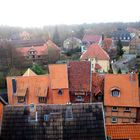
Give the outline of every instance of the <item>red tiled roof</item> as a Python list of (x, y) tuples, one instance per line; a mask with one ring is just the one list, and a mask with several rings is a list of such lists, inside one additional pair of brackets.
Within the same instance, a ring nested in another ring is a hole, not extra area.
[(104, 76), (102, 75), (97, 74), (99, 73), (93, 73), (92, 76), (92, 92), (95, 96), (99, 93), (101, 93), (99, 92), (103, 93), (104, 87), (103, 88), (104, 84)]
[(119, 139), (118, 140), (122, 139), (121, 140), (125, 139), (123, 140), (127, 139), (136, 140), (140, 140), (140, 123), (130, 123), (124, 124), (124, 123), (122, 124), (107, 124), (106, 127), (107, 136), (111, 137), (111, 139), (115, 140)]
[(66, 88), (67, 90), (68, 86), (68, 75), (67, 68), (67, 64), (52, 64), (50, 65), (49, 66), (49, 70), (51, 82), (51, 88), (53, 89), (57, 89)]
[(103, 41), (103, 49), (107, 50), (111, 48), (112, 42), (113, 41), (112, 38), (105, 38)]
[(91, 70), (90, 66), (90, 62), (86, 61), (82, 61), (78, 62), (74, 61), (72, 62), (70, 62), (68, 67), (69, 79), (69, 87), (70, 91), (79, 91), (77, 90), (82, 91), (82, 90), (86, 91), (90, 91), (90, 72), (91, 74), (90, 70)]
[(90, 46), (89, 47), (87, 50), (87, 51), (84, 52), (81, 57), (81, 60), (85, 60), (89, 58), (97, 58), (97, 60), (109, 60), (109, 56), (100, 46), (96, 44), (93, 44)]
[(36, 46), (26, 47), (22, 47), (16, 48), (16, 50), (25, 56), (27, 56), (28, 52), (32, 49), (32, 50), (36, 51), (37, 55), (43, 55), (48, 53), (48, 49), (52, 49), (60, 51), (60, 48), (50, 40), (49, 40), (42, 46)]
[(97, 43), (98, 44), (101, 38), (101, 36), (97, 35), (85, 34), (82, 40), (84, 42), (88, 42)]
[[(106, 74), (105, 76), (104, 93), (104, 105), (107, 106), (116, 106), (135, 107), (139, 107), (140, 104), (139, 103), (138, 85), (138, 75), (136, 74), (131, 75), (132, 77), (130, 78), (130, 74)], [(112, 89), (116, 87), (120, 89), (120, 96), (118, 97), (113, 97), (111, 94), (111, 89)], [(133, 80), (131, 79), (134, 75), (135, 78)]]

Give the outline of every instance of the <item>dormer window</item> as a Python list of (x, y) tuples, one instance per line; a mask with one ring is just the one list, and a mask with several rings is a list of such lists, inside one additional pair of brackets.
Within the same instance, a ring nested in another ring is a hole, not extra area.
[(62, 89), (59, 89), (58, 91), (58, 95), (60, 95), (61, 97), (62, 93)]
[(115, 88), (111, 89), (111, 95), (115, 97), (119, 97), (120, 95), (120, 90), (118, 88)]

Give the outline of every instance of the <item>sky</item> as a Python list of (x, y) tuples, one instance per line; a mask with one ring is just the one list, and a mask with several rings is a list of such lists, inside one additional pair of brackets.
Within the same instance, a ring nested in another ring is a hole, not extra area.
[(140, 4), (140, 0), (0, 0), (0, 25), (16, 26), (23, 27), (42, 27), (46, 25), (71, 24), (93, 23), (108, 22), (131, 22), (140, 21), (140, 10), (139, 6)]

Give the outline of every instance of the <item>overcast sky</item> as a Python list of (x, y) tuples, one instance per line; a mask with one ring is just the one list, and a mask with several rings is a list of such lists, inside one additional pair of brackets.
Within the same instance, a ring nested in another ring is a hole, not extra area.
[(0, 0), (0, 25), (20, 26), (25, 27), (41, 27), (45, 25), (67, 24), (80, 24), (84, 23), (113, 22), (117, 21), (126, 22), (140, 21), (140, 0)]

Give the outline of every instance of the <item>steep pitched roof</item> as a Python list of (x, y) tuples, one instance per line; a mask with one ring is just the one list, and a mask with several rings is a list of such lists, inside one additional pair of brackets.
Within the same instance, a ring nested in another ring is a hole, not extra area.
[(93, 73), (92, 76), (92, 92), (94, 96), (99, 95), (97, 94), (102, 93), (103, 95), (104, 87), (104, 75), (101, 75), (97, 73)]
[(60, 48), (54, 43), (50, 40), (49, 40), (43, 45), (35, 46), (23, 47), (19, 47), (15, 49), (23, 55), (23, 56), (27, 56), (30, 50), (34, 50), (35, 51), (37, 55), (42, 55), (47, 54), (49, 49), (51, 49), (55, 50), (60, 51)]
[[(139, 107), (140, 103), (139, 103), (138, 86), (138, 78), (137, 74), (106, 74), (105, 76), (104, 93), (104, 105), (107, 106), (116, 106), (135, 107)], [(118, 97), (113, 97), (111, 94), (111, 89), (116, 88), (116, 87), (120, 89), (120, 96)]]
[(99, 60), (109, 60), (109, 56), (100, 46), (96, 44), (93, 44), (90, 46), (89, 47), (87, 50), (87, 51), (84, 52), (81, 57), (81, 60), (85, 60), (89, 58), (97, 58)]
[(51, 82), (51, 88), (54, 89), (68, 88), (68, 75), (67, 68), (67, 64), (51, 64), (53, 65), (49, 65), (49, 70)]
[(23, 75), (24, 76), (36, 76), (36, 75), (29, 67), (27, 70)]
[(90, 66), (90, 62), (86, 61), (82, 61), (78, 62), (75, 61), (71, 62), (68, 64), (68, 68), (69, 82), (69, 90), (72, 91), (79, 91), (77, 90), (81, 91), (83, 90), (86, 91), (90, 91), (90, 72), (91, 74), (90, 70), (91, 70)]
[(112, 137), (110, 138), (116, 140), (119, 139), (117, 140), (123, 139), (128, 140), (126, 139), (130, 140), (128, 139), (135, 140), (140, 140), (140, 123), (130, 123), (126, 124), (122, 123), (124, 124), (107, 124), (106, 127), (107, 132), (107, 136)]
[(85, 34), (82, 40), (82, 42), (85, 42), (94, 43), (98, 44), (101, 39), (101, 36), (99, 35)]
[[(37, 114), (38, 112), (37, 118), (37, 122), (36, 122), (34, 117), (34, 113), (30, 112), (29, 106), (25, 105), (21, 106), (5, 106), (4, 109), (2, 126), (0, 139), (4, 140), (11, 140), (9, 139), (16, 140), (24, 140), (26, 139), (31, 140), (38, 139), (43, 140), (47, 140), (51, 139), (53, 140), (58, 139), (67, 140), (69, 139), (74, 140), (74, 139), (78, 140), (82, 140), (83, 138), (101, 140), (105, 140), (105, 130), (103, 118), (103, 108), (101, 103), (93, 103), (87, 104), (89, 103), (85, 104), (73, 104), (69, 106), (67, 105), (57, 105), (59, 104), (53, 105), (49, 104), (43, 105), (37, 105), (36, 108)], [(45, 119), (44, 115), (46, 115)], [(32, 120), (30, 119), (33, 118)], [(89, 118), (91, 119), (86, 119)], [(45, 124), (45, 129), (44, 127)]]
[(113, 41), (112, 38), (104, 38), (103, 43), (103, 49), (106, 50), (110, 49)]
[(53, 41), (49, 40), (46, 42), (46, 44), (49, 50), (50, 49), (54, 49), (60, 51), (61, 50)]

